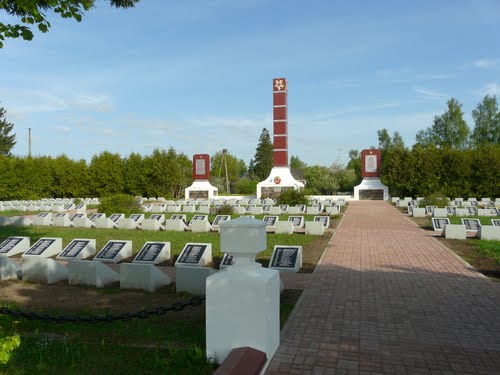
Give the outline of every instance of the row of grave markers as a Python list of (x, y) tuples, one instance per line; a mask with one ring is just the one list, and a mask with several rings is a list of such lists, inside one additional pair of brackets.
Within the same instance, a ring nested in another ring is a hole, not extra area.
[[(102, 263), (117, 263), (132, 256), (132, 241), (111, 240), (96, 254), (95, 239), (73, 239), (63, 250), (61, 238), (42, 238), (30, 247), (30, 237), (9, 237), (0, 244), (0, 275), (2, 280), (19, 278), (21, 274), (23, 280), (50, 284), (68, 279), (70, 285), (84, 284), (99, 287), (118, 281), (122, 288), (134, 288), (152, 291), (171, 282), (171, 278), (153, 266), (170, 259), (171, 255), (169, 242), (150, 241), (146, 242), (130, 263), (121, 263), (119, 274)], [(177, 280), (176, 285), (177, 292), (184, 291), (194, 294), (205, 294), (205, 278), (216, 271), (206, 266), (212, 261), (212, 249), (210, 243), (186, 243), (175, 263)], [(302, 265), (302, 246), (275, 245), (269, 267), (284, 272), (298, 272)], [(233, 264), (233, 258), (225, 254), (219, 267), (223, 269)], [(7, 258), (21, 253), (22, 269), (15, 260)], [(56, 261), (56, 260), (68, 261), (68, 269)], [(92, 260), (84, 259), (94, 256)]]

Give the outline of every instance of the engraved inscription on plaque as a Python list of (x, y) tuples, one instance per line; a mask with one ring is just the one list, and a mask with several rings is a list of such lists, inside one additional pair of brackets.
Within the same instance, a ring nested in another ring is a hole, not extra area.
[(151, 215), (150, 218), (150, 219), (159, 221), (160, 220), (162, 219), (162, 215), (160, 214), (153, 214), (155, 215)]
[(121, 215), (119, 214), (113, 214), (108, 218), (114, 222), (116, 222), (119, 218), (120, 220)]
[(151, 242), (146, 244), (136, 256), (134, 259), (134, 261), (150, 262), (154, 262), (157, 258), (162, 250), (165, 246), (165, 243), (155, 243)]
[(15, 237), (9, 237), (0, 244), (0, 253), (7, 253), (11, 250), (18, 244), (23, 240), (23, 238)]
[(77, 257), (80, 253), (90, 242), (89, 240), (73, 240), (63, 251), (59, 256), (60, 257)]
[(54, 216), (57, 217), (63, 217), (68, 214), (65, 213), (58, 213)]
[(271, 267), (290, 268), (294, 268), (296, 263), (299, 249), (298, 247), (277, 247), (274, 253), (274, 257), (271, 261)]
[(315, 218), (314, 216), (314, 221), (317, 222), (322, 222), (323, 224), (323, 226), (328, 227), (329, 221), (327, 216), (316, 216)]
[(275, 226), (275, 224), (277, 220), (277, 216), (265, 216), (263, 219), (264, 222), (266, 222), (266, 225), (269, 226)]
[(377, 159), (376, 155), (366, 155), (365, 158), (365, 171), (371, 173), (373, 173), (377, 171)]
[(213, 225), (218, 225), (222, 222), (230, 220), (229, 219), (229, 215), (218, 215), (215, 219), (213, 223)]
[(40, 255), (56, 241), (55, 239), (41, 239), (35, 243), (25, 254), (26, 255)]
[(192, 264), (198, 264), (200, 261), (206, 248), (207, 248), (207, 245), (189, 244), (187, 244), (184, 250), (177, 261), (177, 263)]
[(221, 263), (224, 266), (229, 266), (233, 264), (233, 256), (228, 254), (225, 254)]
[(197, 159), (196, 162), (196, 168), (195, 166), (196, 175), (205, 175), (206, 171), (205, 166), (205, 160), (203, 159)]
[(85, 215), (83, 214), (75, 214), (69, 218), (71, 219), (69, 220), (74, 220), (74, 219), (83, 217)]
[(141, 215), (139, 214), (134, 214), (130, 216), (130, 219), (135, 220), (133, 221), (138, 221), (141, 217)]
[(477, 219), (461, 219), (463, 225), (465, 225), (467, 231), (478, 231), (480, 228), (481, 224), (479, 220)]
[(104, 247), (96, 257), (96, 258), (105, 259), (113, 259), (117, 256), (121, 249), (125, 246), (126, 242), (112, 241), (111, 241)]
[(443, 230), (445, 226), (445, 225), (450, 224), (450, 222), (448, 218), (432, 218), (432, 222), (433, 224), (434, 230)]

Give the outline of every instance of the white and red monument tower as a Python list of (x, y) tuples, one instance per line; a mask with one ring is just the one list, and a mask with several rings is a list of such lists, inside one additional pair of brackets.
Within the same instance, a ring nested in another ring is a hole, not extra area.
[(257, 184), (257, 198), (266, 197), (278, 197), (284, 191), (290, 189), (299, 189), (304, 187), (304, 184), (296, 180), (291, 174), (288, 162), (288, 132), (287, 109), (287, 80), (284, 78), (275, 78), (273, 81), (273, 145), (274, 149), (273, 154), (273, 167), (268, 178)]
[(380, 180), (381, 158), (381, 149), (366, 149), (361, 151), (361, 172), (363, 179), (360, 185), (356, 186), (354, 189), (354, 200), (364, 200), (368, 199), (375, 200), (388, 200), (389, 198), (388, 187), (382, 184)]
[(192, 185), (185, 189), (185, 199), (193, 199), (202, 198), (207, 199), (212, 198), (218, 195), (218, 189), (210, 184), (209, 180), (210, 176), (210, 156), (207, 154), (194, 154), (193, 157), (193, 181)]

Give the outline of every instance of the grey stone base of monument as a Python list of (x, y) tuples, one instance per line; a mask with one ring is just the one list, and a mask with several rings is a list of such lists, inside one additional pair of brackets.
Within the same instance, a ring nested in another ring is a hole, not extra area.
[(282, 233), (293, 234), (295, 229), (292, 222), (288, 221), (277, 221), (275, 225), (275, 233)]
[(122, 263), (120, 266), (120, 288), (125, 289), (139, 289), (153, 292), (162, 287), (170, 284), (171, 280), (169, 276), (164, 273), (155, 266), (150, 264)]
[(96, 288), (101, 288), (112, 283), (120, 281), (120, 277), (119, 273), (114, 271), (109, 267), (101, 262), (97, 261), (91, 261), (81, 260), (79, 261), (70, 261), (68, 266), (69, 276), (68, 274), (69, 285), (88, 285), (98, 287)]
[(0, 257), (0, 280), (4, 280), (17, 279), (21, 274), (21, 265), (15, 261), (7, 258), (5, 257)]
[(22, 258), (22, 277), (23, 281), (36, 282), (46, 284), (51, 284), (68, 279), (68, 269), (58, 262), (52, 259), (33, 256), (26, 256)]
[(500, 241), (500, 226), (493, 226), (487, 225), (489, 226), (484, 225), (486, 226), (481, 226), (478, 230), (476, 234), (476, 237), (483, 240), (491, 240)]
[(184, 291), (194, 295), (206, 295), (206, 278), (216, 272), (215, 270), (209, 267), (193, 267), (184, 266), (180, 267), (176, 267), (176, 292)]
[(359, 185), (354, 188), (354, 200), (362, 200), (366, 199), (377, 200), (388, 200), (389, 196), (388, 187), (381, 183), (380, 178), (376, 177), (365, 177)]
[(320, 235), (320, 236), (324, 234), (325, 228), (322, 222), (305, 221), (305, 234), (308, 235)]
[(412, 216), (415, 217), (426, 217), (426, 212), (425, 208), (413, 208), (413, 212)]
[(442, 233), (443, 237), (450, 239), (461, 239), (465, 240), (466, 238), (466, 229), (465, 225), (457, 225), (449, 224), (444, 226), (444, 228)]

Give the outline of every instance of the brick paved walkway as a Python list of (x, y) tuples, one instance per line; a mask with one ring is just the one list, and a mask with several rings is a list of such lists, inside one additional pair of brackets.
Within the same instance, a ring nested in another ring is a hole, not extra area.
[(386, 202), (363, 201), (351, 203), (337, 232), (330, 242), (323, 259), (282, 333), (281, 344), (265, 374), (313, 374), (317, 375), (344, 374), (368, 375), (383, 374), (423, 374), (458, 375), (473, 374), (500, 375), (500, 282), (494, 282), (482, 276), (432, 237), (432, 232), (422, 230)]

